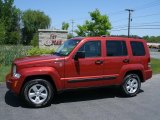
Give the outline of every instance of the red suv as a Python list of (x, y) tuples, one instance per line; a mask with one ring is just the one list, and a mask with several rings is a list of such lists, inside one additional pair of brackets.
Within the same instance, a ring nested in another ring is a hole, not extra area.
[(112, 37), (87, 37), (85, 38), (74, 38), (67, 40), (64, 44), (59, 47), (53, 55), (28, 57), (17, 59), (13, 62), (11, 73), (6, 77), (6, 83), (8, 88), (16, 94), (21, 96), (27, 104), (33, 107), (42, 107), (50, 104), (56, 93), (66, 90), (73, 89), (95, 87), (109, 86), (112, 85), (121, 86), (123, 93), (127, 96), (135, 96), (139, 91), (141, 86), (141, 82), (144, 82), (152, 77), (152, 71), (150, 65), (150, 56), (148, 48), (145, 40), (138, 38)]

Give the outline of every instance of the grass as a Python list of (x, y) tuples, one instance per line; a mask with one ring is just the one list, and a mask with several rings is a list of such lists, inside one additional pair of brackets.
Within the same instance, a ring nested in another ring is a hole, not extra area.
[(151, 65), (153, 72), (153, 74), (160, 74), (160, 60), (158, 59), (152, 58), (151, 61)]
[[(9, 66), (1, 65), (0, 68), (0, 82), (4, 82), (5, 80), (5, 76), (10, 72), (11, 66)], [(160, 74), (160, 60), (158, 59), (152, 58), (151, 60), (151, 64), (153, 72), (153, 74)]]
[(10, 71), (11, 67), (10, 66), (6, 66), (2, 65), (0, 67), (0, 82), (4, 82), (5, 81), (5, 77)]

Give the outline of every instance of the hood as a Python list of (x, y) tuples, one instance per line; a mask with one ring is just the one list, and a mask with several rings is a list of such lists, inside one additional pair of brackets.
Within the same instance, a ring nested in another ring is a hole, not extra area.
[(41, 56), (29, 56), (21, 58), (15, 59), (14, 63), (17, 64), (28, 63), (32, 63), (37, 62), (40, 61), (38, 62), (43, 61), (47, 61), (52, 59), (52, 60), (56, 59), (54, 60), (61, 60), (65, 57), (61, 56), (51, 55), (43, 55)]

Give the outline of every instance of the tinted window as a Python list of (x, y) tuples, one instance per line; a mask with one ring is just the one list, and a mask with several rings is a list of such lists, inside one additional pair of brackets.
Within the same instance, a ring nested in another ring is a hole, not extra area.
[(131, 44), (132, 52), (133, 56), (144, 56), (145, 55), (145, 51), (144, 46), (142, 42), (132, 41), (131, 40)]
[(99, 41), (90, 41), (86, 43), (78, 50), (80, 51), (84, 51), (85, 53), (85, 57), (96, 57), (101, 56), (101, 42)]
[(108, 56), (127, 56), (127, 50), (125, 41), (115, 41), (111, 40), (113, 41), (106, 41), (107, 55)]

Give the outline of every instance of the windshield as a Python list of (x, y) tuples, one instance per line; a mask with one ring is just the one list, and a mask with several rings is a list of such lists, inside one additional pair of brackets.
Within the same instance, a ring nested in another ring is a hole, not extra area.
[(53, 54), (60, 56), (68, 56), (70, 53), (76, 46), (80, 41), (81, 40), (75, 40), (71, 39), (66, 41), (55, 51), (55, 53)]

